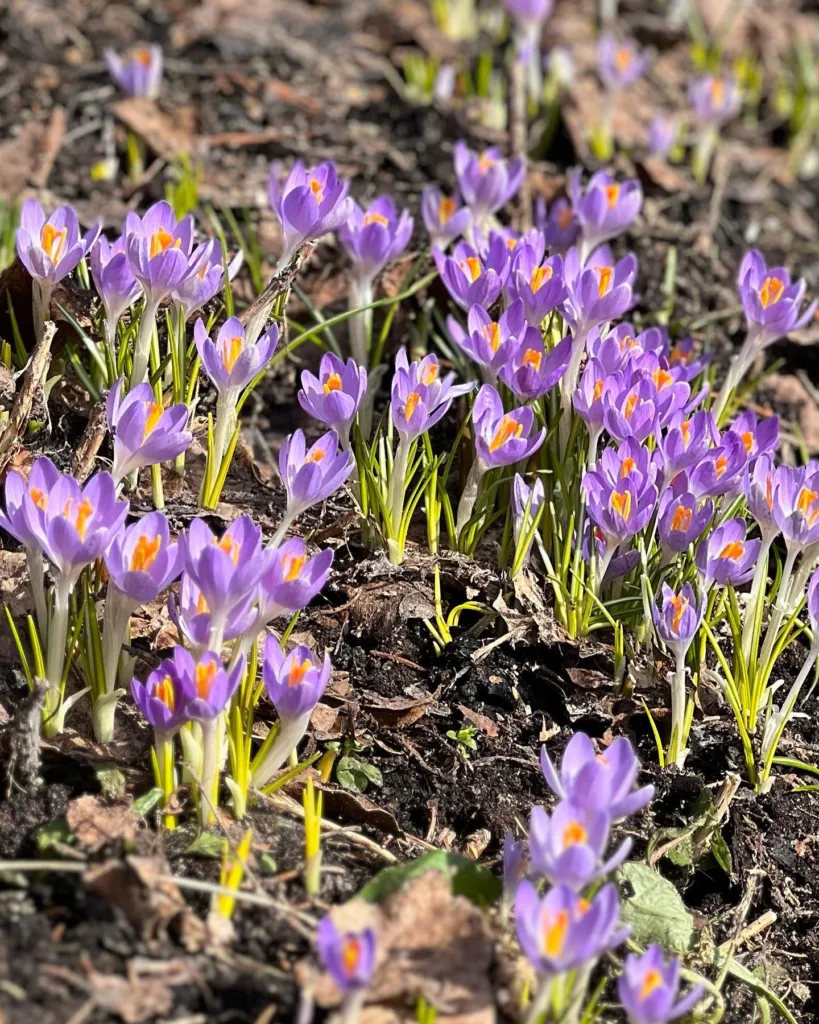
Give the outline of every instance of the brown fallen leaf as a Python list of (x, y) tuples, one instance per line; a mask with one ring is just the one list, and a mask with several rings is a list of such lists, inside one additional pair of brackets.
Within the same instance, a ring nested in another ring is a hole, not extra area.
[(157, 1017), (164, 1018), (171, 1011), (173, 1004), (173, 992), (161, 979), (131, 971), (127, 978), (117, 975), (98, 972), (92, 968), (86, 967), (91, 995), (96, 1008), (114, 1015), (127, 1024), (139, 1024)]
[(773, 373), (765, 377), (759, 392), (779, 410), (783, 410), (797, 422), (806, 447), (810, 455), (819, 452), (819, 406), (800, 379), (794, 375)]
[(459, 704), (456, 706), (466, 719), (486, 735), (492, 739), (497, 738), (499, 732), (496, 723), (490, 718), (463, 705)]
[(405, 697), (386, 697), (369, 690), (359, 691), (362, 710), (373, 716), (381, 727), (387, 729), (407, 728), (422, 718), (436, 698), (436, 694), (422, 693), (417, 696), (410, 694)]
[(566, 672), (572, 683), (580, 689), (593, 691), (606, 687), (610, 687), (612, 683), (612, 679), (604, 673), (597, 670), (580, 667), (567, 667)]
[(340, 739), (345, 733), (341, 708), (333, 708), (319, 702), (314, 709), (310, 718), (310, 723), (313, 735), (316, 741), (321, 742)]
[(168, 161), (175, 161), (180, 155), (193, 153), (196, 143), (196, 116), (193, 107), (180, 107), (174, 110), (173, 115), (166, 114), (156, 102), (145, 97), (131, 97), (116, 102), (112, 108), (115, 115), (125, 126), (142, 139), (159, 156)]
[(91, 852), (95, 852), (109, 843), (119, 840), (129, 843), (135, 839), (139, 823), (139, 817), (129, 802), (107, 803), (95, 795), (85, 795), (70, 802), (66, 812), (66, 821), (81, 845)]

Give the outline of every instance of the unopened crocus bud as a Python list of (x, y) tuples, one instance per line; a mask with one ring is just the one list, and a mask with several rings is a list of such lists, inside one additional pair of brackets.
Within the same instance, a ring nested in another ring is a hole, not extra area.
[(687, 651), (701, 625), (704, 609), (704, 600), (698, 600), (691, 584), (685, 584), (677, 595), (665, 582), (661, 592), (661, 606), (652, 608), (654, 624), (658, 635), (668, 647), (678, 653)]
[(455, 246), (452, 256), (448, 256), (439, 249), (434, 248), (432, 253), (443, 282), (453, 300), (465, 310), (477, 304), (487, 309), (493, 305), (500, 295), (510, 270), (509, 249), (502, 235), (493, 233), (488, 250), (482, 254), (464, 241)]
[(627, 88), (643, 75), (648, 65), (648, 59), (639, 53), (636, 43), (631, 38), (621, 42), (609, 33), (603, 33), (599, 39), (597, 55), (598, 71), (601, 80), (606, 87), (613, 90)]
[(346, 995), (354, 991), (364, 989), (370, 984), (376, 963), (376, 939), (374, 929), (366, 928), (359, 932), (340, 932), (328, 915), (320, 920), (317, 928), (316, 941), (318, 954), (323, 965), (340, 991)]
[(780, 529), (774, 518), (773, 512), (775, 477), (775, 468), (771, 455), (764, 454), (745, 467), (743, 482), (743, 489), (748, 510), (759, 526), (764, 546), (768, 546), (779, 533)]
[(105, 49), (104, 56), (111, 77), (125, 94), (131, 97), (141, 96), (155, 99), (160, 89), (163, 67), (163, 56), (161, 47), (155, 44), (137, 47), (129, 51), (125, 56), (121, 56), (111, 49)]
[(356, 462), (351, 452), (340, 449), (338, 433), (331, 430), (325, 434), (308, 449), (302, 431), (297, 429), (282, 445), (279, 454), (279, 471), (287, 493), (287, 520), (291, 522), (310, 507), (325, 500), (342, 487), (352, 472)]
[(142, 293), (142, 288), (136, 280), (131, 269), (125, 249), (125, 235), (110, 243), (102, 234), (90, 252), (89, 261), (92, 278), (99, 294), (105, 311), (107, 339), (112, 345), (115, 340), (117, 323), (124, 312), (138, 300)]
[(140, 384), (122, 398), (123, 379), (119, 379), (110, 389), (106, 405), (106, 414), (109, 428), (114, 439), (114, 462), (111, 473), (117, 484), (139, 468), (169, 461), (186, 450), (192, 442), (192, 433), (186, 429), (189, 415), (188, 407), (183, 402), (166, 408), (157, 400), (149, 383)]
[(491, 147), (478, 154), (469, 149), (465, 141), (461, 140), (455, 144), (454, 163), (460, 191), (478, 224), (507, 203), (517, 192), (522, 184), (525, 171), (524, 163), (520, 158), (509, 162), (505, 161), (497, 148)]
[(279, 166), (276, 162), (271, 165), (268, 181), (268, 195), (271, 206), (280, 223), (284, 235), (283, 250), (278, 266), (284, 267), (304, 242), (317, 239), (337, 229), (351, 217), (354, 202), (347, 197), (348, 183), (339, 178), (334, 163), (325, 162), (307, 171), (299, 160), (294, 165), (284, 183), (280, 184)]
[(421, 212), (424, 225), (430, 237), (430, 244), (434, 247), (444, 250), (467, 230), (470, 222), (471, 215), (468, 207), (462, 205), (460, 196), (457, 192), (450, 197), (443, 194), (437, 187), (430, 185), (423, 190), (421, 201)]
[(307, 413), (334, 430), (338, 434), (343, 448), (349, 448), (351, 428), (367, 389), (367, 370), (350, 358), (345, 362), (333, 353), (326, 353), (321, 360), (318, 377), (305, 369), (301, 376), (302, 389), (297, 394), (300, 405)]
[(688, 1014), (704, 995), (704, 985), (698, 984), (684, 998), (678, 999), (680, 980), (680, 964), (678, 958), (673, 958), (666, 964), (664, 951), (658, 945), (650, 945), (643, 955), (627, 954), (617, 986), (619, 998), (631, 1024), (667, 1024)]
[(23, 203), (20, 214), (20, 224), (15, 237), (16, 252), (20, 260), (33, 278), (52, 286), (67, 276), (93, 247), (100, 233), (100, 223), (96, 224), (81, 238), (76, 212), (69, 206), (59, 206), (47, 220), (40, 202), (31, 197)]
[(569, 800), (575, 805), (581, 805), (593, 810), (607, 808), (613, 821), (620, 820), (636, 812), (652, 799), (654, 792), (653, 785), (633, 790), (639, 770), (639, 763), (631, 743), (626, 737), (618, 737), (599, 755), (591, 740), (585, 733), (578, 732), (573, 735), (564, 752), (559, 773), (552, 761), (545, 746), (541, 747), (540, 764), (547, 784), (561, 800)]
[(512, 495), (513, 525), (515, 540), (518, 544), (521, 538), (535, 520), (545, 497), (543, 481), (540, 477), (536, 478), (531, 487), (526, 484), (521, 474), (517, 473), (514, 477)]
[(608, 860), (603, 860), (610, 833), (611, 817), (606, 809), (593, 809), (561, 800), (550, 817), (543, 807), (535, 806), (531, 810), (529, 837), (531, 864), (533, 872), (555, 884), (565, 884), (579, 893), (592, 882), (614, 870), (627, 856), (631, 847), (631, 840), (625, 840)]
[(409, 243), (413, 229), (413, 219), (406, 209), (399, 216), (392, 200), (385, 195), (374, 200), (365, 211), (353, 201), (350, 217), (338, 230), (338, 237), (351, 260), (353, 276), (360, 282), (371, 283), (386, 265), (402, 253)]
[(603, 171), (594, 173), (584, 191), (582, 186), (581, 172), (578, 168), (570, 177), (569, 188), (574, 213), (581, 226), (584, 253), (588, 254), (602, 243), (619, 235), (627, 229), (638, 215), (642, 202), (642, 190), (637, 180), (627, 180), (620, 183)]
[(739, 113), (742, 101), (741, 93), (733, 76), (715, 76), (707, 75), (690, 82), (688, 90), (689, 100), (693, 108), (695, 119), (702, 126), (718, 127), (728, 122)]
[(721, 586), (731, 585), (737, 587), (751, 579), (761, 549), (761, 540), (746, 540), (746, 523), (740, 516), (729, 520), (717, 527), (700, 543), (696, 555), (696, 564), (701, 577), (703, 590), (708, 590), (715, 583)]

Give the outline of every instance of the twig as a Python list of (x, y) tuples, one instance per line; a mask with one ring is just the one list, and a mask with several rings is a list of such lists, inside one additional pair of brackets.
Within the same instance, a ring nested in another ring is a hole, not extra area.
[(51, 359), (51, 345), (56, 332), (56, 324), (50, 320), (45, 323), (43, 333), (33, 352), (23, 373), (23, 381), (10, 412), (7, 424), (0, 438), (0, 476), (4, 472), (10, 458), (13, 447), (17, 444), (29, 420), (31, 408), (39, 388), (45, 380)]
[(279, 296), (288, 292), (303, 266), (310, 258), (315, 248), (315, 242), (307, 242), (299, 248), (285, 269), (273, 276), (265, 288), (248, 309), (239, 316), (241, 322), (247, 329), (247, 336), (253, 340), (257, 338), (269, 318), (270, 312), (276, 300)]
[(720, 952), (725, 954), (725, 962), (715, 983), (717, 987), (721, 989), (730, 967), (733, 956), (740, 942), (744, 924), (750, 911), (759, 878), (764, 877), (764, 871), (758, 868), (753, 868), (748, 875), (748, 884), (736, 912), (734, 936), (720, 947)]
[(87, 867), (87, 861), (78, 862), (49, 860), (0, 860), (0, 873), (47, 871), (64, 871), (74, 873), (83, 873)]
[(81, 485), (90, 474), (96, 457), (103, 440), (107, 432), (106, 409), (106, 396), (102, 396), (92, 409), (84, 432), (74, 456), (72, 467), (72, 473)]
[(778, 916), (773, 910), (768, 910), (756, 920), (741, 930), (735, 940), (730, 939), (722, 943), (718, 948), (720, 953), (728, 954), (732, 946), (732, 942), (738, 947), (744, 944), (749, 940), (776, 923)]

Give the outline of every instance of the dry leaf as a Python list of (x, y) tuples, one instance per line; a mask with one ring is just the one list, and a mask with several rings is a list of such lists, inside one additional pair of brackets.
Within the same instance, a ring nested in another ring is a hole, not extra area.
[(131, 843), (135, 839), (139, 823), (139, 817), (129, 802), (106, 803), (95, 795), (85, 795), (70, 802), (66, 812), (66, 821), (81, 845), (93, 853), (109, 843), (119, 840)]
[(459, 704), (456, 706), (466, 719), (479, 729), (479, 730), (492, 739), (497, 738), (499, 732), (496, 723), (491, 719), (463, 705)]
[(195, 112), (192, 107), (182, 107), (175, 109), (173, 115), (166, 114), (154, 101), (144, 97), (134, 97), (121, 100), (113, 105), (113, 112), (131, 131), (145, 141), (156, 154), (168, 161), (173, 161), (183, 154), (190, 154), (194, 147), (196, 139)]

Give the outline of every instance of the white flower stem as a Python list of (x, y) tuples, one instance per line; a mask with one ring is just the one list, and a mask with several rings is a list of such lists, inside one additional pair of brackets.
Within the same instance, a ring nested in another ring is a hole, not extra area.
[[(787, 554), (781, 577), (779, 589), (770, 616), (761, 655), (757, 663), (757, 674), (766, 672), (781, 623), (788, 605), (789, 591), (794, 564), (799, 550), (791, 547)], [(750, 731), (753, 732), (755, 728), (755, 722), (750, 724)]]
[(747, 606), (742, 638), (742, 653), (744, 665), (748, 666), (751, 658), (754, 627), (760, 602), (764, 603), (769, 562), (769, 553), (773, 538), (768, 539), (763, 538), (762, 544), (755, 569)]
[(551, 1000), (553, 983), (558, 979), (552, 976), (547, 976), (540, 979), (539, 986), (534, 998), (529, 1006), (525, 1021), (525, 1024), (536, 1024), (544, 1015), (549, 1006)]
[[(372, 310), (366, 309), (349, 318), (349, 332), (350, 352), (356, 363), (363, 367), (367, 367), (369, 359), (369, 343), (372, 326)], [(373, 301), (373, 285), (371, 281), (361, 281), (354, 278), (350, 281), (349, 294), (349, 309), (351, 310), (370, 305)]]
[(400, 532), (403, 515), (407, 469), (411, 442), (405, 437), (401, 436), (396, 450), (390, 479), (387, 509), (390, 517), (388, 544), (390, 561), (394, 564), (401, 564), (404, 555), (403, 546), (400, 541)]
[(481, 459), (476, 457), (470, 470), (458, 505), (456, 523), (456, 537), (460, 538), (462, 532), (471, 518), (480, 488), (481, 481), (487, 469)]
[(64, 724), (62, 679), (65, 659), (65, 651), (70, 607), (69, 603), (71, 583), (60, 576), (54, 590), (51, 619), (49, 624), (47, 644), (46, 674), (49, 688), (46, 694), (44, 712), (46, 720), (44, 727), (44, 735), (52, 737), (62, 732)]
[(260, 789), (267, 784), (275, 773), (287, 760), (290, 755), (297, 747), (307, 729), (312, 711), (312, 709), (290, 719), (281, 719), (279, 731), (269, 751), (262, 761), (252, 773), (251, 783), (254, 788)]
[(219, 747), (218, 738), (218, 719), (213, 719), (201, 722), (202, 740), (202, 766), (201, 789), (199, 808), (200, 823), (204, 826), (209, 825), (214, 819), (218, 804)]
[(129, 391), (141, 383), (147, 378), (150, 355), (150, 351), (158, 306), (156, 302), (146, 298), (146, 303), (141, 316), (134, 349), (132, 371), (129, 387)]
[(565, 457), (571, 425), (572, 400), (577, 384), (580, 367), (585, 349), (587, 335), (588, 331), (584, 328), (578, 330), (573, 339), (572, 346), (572, 351), (569, 364), (561, 382), (561, 417), (559, 431), (561, 457)]
[(50, 317), (50, 306), (54, 285), (46, 279), (32, 278), (32, 301), (35, 341), (39, 342), (43, 334), (45, 323)]
[(30, 583), (35, 606), (38, 628), (41, 638), (45, 638), (48, 626), (48, 617), (44, 583), (44, 566), (42, 550), (37, 549), (26, 549), (26, 554)]
[(671, 738), (669, 746), (669, 757), (676, 764), (681, 766), (684, 762), (684, 751), (685, 747), (683, 735), (686, 705), (686, 650), (679, 647), (675, 652), (675, 669), (671, 681)]
[(300, 510), (291, 511), (290, 509), (287, 509), (284, 516), (271, 541), (268, 548), (275, 548), (282, 543), (287, 532), (293, 522), (297, 517)]

